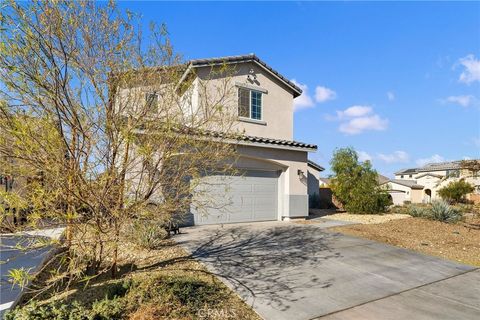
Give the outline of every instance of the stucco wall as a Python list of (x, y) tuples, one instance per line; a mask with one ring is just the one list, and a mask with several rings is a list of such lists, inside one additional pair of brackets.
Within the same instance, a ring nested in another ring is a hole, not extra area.
[[(233, 88), (230, 91), (231, 99), (227, 99), (230, 103), (230, 107), (235, 114), (237, 114), (238, 102), (238, 85), (242, 84), (251, 88), (266, 92), (262, 93), (262, 121), (243, 121), (239, 119), (236, 124), (236, 129), (243, 131), (249, 135), (290, 140), (293, 139), (293, 93), (287, 86), (280, 81), (276, 79), (261, 67), (254, 63), (243, 63), (235, 66), (233, 75), (229, 81), (229, 85)], [(206, 83), (208, 95), (213, 97), (218, 87), (226, 83), (222, 77), (212, 77), (211, 68), (205, 67), (196, 70), (197, 76)], [(247, 76), (252, 68), (256, 76), (256, 82), (247, 81)]]

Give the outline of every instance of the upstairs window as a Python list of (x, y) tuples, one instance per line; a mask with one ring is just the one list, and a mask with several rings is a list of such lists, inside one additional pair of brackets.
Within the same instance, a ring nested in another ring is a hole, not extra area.
[(242, 88), (239, 88), (238, 95), (238, 111), (239, 117), (247, 118), (255, 120), (262, 120), (262, 93), (258, 91), (250, 90)]
[(447, 179), (449, 177), (457, 177), (457, 179), (460, 175), (460, 171), (458, 170), (446, 170), (446, 175)]
[(158, 111), (158, 94), (156, 93), (146, 93), (145, 95), (146, 107), (146, 111), (150, 112), (154, 112)]

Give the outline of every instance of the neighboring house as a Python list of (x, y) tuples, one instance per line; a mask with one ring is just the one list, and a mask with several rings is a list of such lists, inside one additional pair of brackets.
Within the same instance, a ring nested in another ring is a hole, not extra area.
[(473, 200), (480, 194), (480, 176), (461, 166), (463, 161), (452, 161), (450, 162), (436, 163), (428, 164), (422, 167), (405, 169), (399, 171), (395, 173), (395, 179), (390, 180), (383, 183), (388, 188), (394, 204), (400, 205), (407, 201), (414, 203), (427, 203), (439, 198), (437, 191), (451, 182), (463, 179), (475, 186), (475, 190), (473, 194), (468, 196)]
[(310, 174), (318, 180), (318, 173), (324, 169), (308, 160), (308, 153), (317, 151), (317, 145), (293, 141), (293, 99), (301, 95), (302, 91), (299, 87), (254, 55), (247, 55), (195, 60), (188, 61), (182, 79), (189, 79), (191, 98), (188, 107), (192, 110), (198, 109), (202, 92), (198, 88), (200, 82), (207, 81), (214, 89), (217, 79), (209, 80), (212, 67), (227, 65), (234, 67), (234, 74), (229, 76), (235, 92), (232, 98), (235, 110), (239, 110), (235, 128), (243, 134), (236, 148), (240, 158), (234, 165), (244, 173), (238, 176), (224, 176), (213, 174), (202, 178), (210, 184), (229, 182), (229, 190), (214, 189), (210, 195), (213, 201), (228, 198), (232, 200), (228, 208), (210, 209), (207, 215), (201, 214), (192, 206), (191, 213), (191, 222), (195, 225), (276, 220), (288, 220), (294, 218), (305, 218), (308, 214), (308, 195), (315, 190), (309, 187)]
[(316, 163), (308, 159), (307, 164), (308, 167), (307, 172), (307, 183), (308, 195), (310, 196), (314, 196), (315, 194), (319, 195), (320, 180), (323, 178), (320, 178), (320, 173), (325, 170), (325, 169)]

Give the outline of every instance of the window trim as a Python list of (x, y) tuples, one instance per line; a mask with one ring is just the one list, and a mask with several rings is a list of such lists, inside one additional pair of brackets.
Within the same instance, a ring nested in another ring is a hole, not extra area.
[[(247, 122), (249, 122), (261, 124), (265, 124), (267, 123), (263, 120), (264, 118), (264, 111), (263, 96), (265, 93), (259, 90), (254, 89), (242, 86), (238, 86), (237, 103), (237, 111), (239, 120)], [(242, 116), (241, 117), (239, 112), (240, 104), (240, 90), (244, 90), (248, 91), (249, 95), (248, 102), (248, 113), (249, 113), (248, 117)], [(252, 92), (255, 92), (260, 94), (260, 119), (258, 119), (252, 118)]]

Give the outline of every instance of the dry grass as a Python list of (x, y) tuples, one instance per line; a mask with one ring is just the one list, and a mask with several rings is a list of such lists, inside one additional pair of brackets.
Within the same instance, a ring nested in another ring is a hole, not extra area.
[(329, 229), (339, 232), (355, 236), (362, 237), (409, 249), (427, 254), (441, 257), (462, 263), (480, 267), (480, 215), (470, 215), (465, 221), (455, 224), (450, 224), (418, 218), (414, 218), (398, 220), (393, 220), (380, 224), (356, 225), (337, 227)]
[[(165, 292), (159, 287), (166, 284), (160, 280), (166, 277), (180, 280), (185, 279), (186, 283), (196, 282), (205, 284), (215, 290), (214, 295), (219, 299), (212, 305), (205, 304), (203, 312), (209, 312), (209, 319), (220, 319), (226, 314), (234, 314), (239, 319), (260, 319), (250, 306), (246, 305), (234, 292), (227, 287), (215, 276), (209, 273), (203, 265), (189, 256), (187, 252), (180, 247), (172, 240), (164, 240), (162, 248), (155, 250), (142, 250), (126, 243), (122, 248), (122, 259), (124, 263), (121, 267), (121, 279), (111, 279), (108, 274), (94, 280), (85, 288), (83, 283), (78, 283), (68, 290), (52, 295), (52, 292), (44, 294), (36, 299), (42, 304), (53, 302), (70, 303), (76, 301), (84, 305), (89, 305), (95, 301), (102, 300), (111, 288), (128, 279), (136, 283), (138, 287), (142, 287), (143, 292)], [(164, 304), (160, 302), (169, 300), (168, 295), (164, 297), (159, 297), (152, 301), (145, 300), (144, 302), (127, 306), (126, 313), (123, 319), (198, 319), (198, 312), (190, 312), (192, 307), (185, 307), (183, 311), (179, 313), (183, 306), (173, 305), (169, 302)], [(131, 297), (136, 297), (145, 293), (128, 292), (126, 296), (127, 300)], [(45, 270), (43, 275), (39, 275), (38, 279), (48, 279), (48, 270)]]

